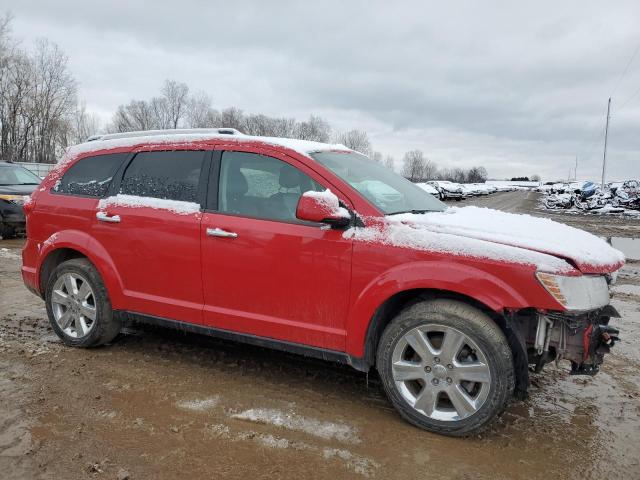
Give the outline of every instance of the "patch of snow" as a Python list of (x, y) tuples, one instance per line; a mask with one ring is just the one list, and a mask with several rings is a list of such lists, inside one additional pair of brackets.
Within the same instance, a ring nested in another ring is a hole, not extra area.
[(63, 164), (80, 155), (103, 150), (160, 144), (166, 145), (169, 149), (173, 146), (182, 146), (186, 143), (197, 142), (207, 142), (236, 143), (259, 142), (266, 144), (288, 148), (306, 156), (311, 152), (323, 150), (329, 150), (352, 151), (341, 144), (329, 144), (311, 141), (285, 138), (242, 135), (232, 135), (208, 132), (198, 132), (175, 135), (171, 134), (149, 132), (149, 136), (136, 136), (124, 138), (97, 140), (72, 146), (67, 149), (59, 164)]
[(17, 259), (21, 257), (17, 254), (6, 248), (0, 248), (0, 257), (5, 258), (13, 259)]
[(230, 438), (230, 429), (228, 425), (222, 424), (215, 424), (211, 425), (206, 425), (206, 432), (213, 435), (217, 437), (226, 438)]
[(615, 285), (612, 289), (615, 293), (619, 293), (638, 296), (640, 297), (640, 285), (622, 284), (624, 285)]
[(490, 209), (469, 206), (460, 208), (451, 207), (442, 212), (431, 212), (424, 214), (404, 214), (386, 217), (380, 226), (348, 229), (343, 236), (361, 241), (385, 243), (402, 247), (508, 262), (534, 265), (539, 269), (554, 272), (567, 272), (573, 269), (563, 258), (572, 259), (581, 269), (612, 270), (619, 268), (625, 259), (623, 254), (599, 238), (587, 232), (547, 219), (525, 215), (508, 213)]
[(356, 473), (368, 477), (373, 474), (376, 469), (379, 468), (379, 464), (371, 459), (354, 454), (348, 450), (331, 448), (325, 448), (323, 451), (323, 456), (325, 459), (338, 458), (345, 462), (346, 465)]
[(330, 191), (330, 189), (326, 190), (321, 192), (312, 191), (308, 191), (303, 194), (304, 197), (313, 198), (316, 202), (325, 206), (331, 210), (332, 216), (343, 218), (351, 218), (348, 210), (340, 206), (338, 197)]
[(354, 428), (348, 425), (329, 422), (325, 422), (312, 418), (303, 417), (293, 413), (287, 413), (274, 409), (255, 408), (231, 415), (232, 418), (249, 421), (257, 423), (268, 424), (287, 429), (301, 431), (308, 434), (325, 439), (334, 439), (348, 443), (361, 443)]
[(190, 202), (155, 198), (121, 194), (101, 199), (98, 204), (98, 210), (102, 211), (111, 206), (115, 206), (137, 208), (148, 208), (168, 210), (177, 214), (186, 215), (192, 214), (200, 212), (200, 205), (196, 203)]
[(220, 400), (220, 396), (215, 396), (210, 398), (193, 400), (183, 401), (177, 403), (178, 408), (194, 411), (205, 411), (210, 409), (214, 407), (218, 404)]

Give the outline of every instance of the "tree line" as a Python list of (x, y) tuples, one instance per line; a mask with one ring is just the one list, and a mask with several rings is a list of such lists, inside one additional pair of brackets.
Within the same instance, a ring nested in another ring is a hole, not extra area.
[(401, 172), (403, 176), (413, 182), (422, 182), (430, 180), (446, 180), (459, 183), (484, 183), (487, 179), (488, 175), (485, 167), (472, 167), (468, 169), (456, 168), (448, 168), (442, 169), (438, 167), (436, 163), (427, 158), (421, 150), (413, 150), (406, 153), (403, 159), (402, 171)]
[[(165, 80), (157, 95), (144, 99), (135, 99), (118, 107), (107, 124), (86, 109), (84, 102), (78, 99), (77, 83), (68, 68), (68, 57), (57, 45), (47, 40), (38, 40), (32, 50), (25, 49), (11, 34), (11, 15), (0, 16), (0, 158), (26, 162), (55, 163), (68, 146), (86, 141), (91, 135), (155, 129), (232, 127), (249, 135), (282, 137), (342, 144), (391, 169), (395, 169), (395, 158), (375, 150), (365, 130), (335, 131), (324, 118), (313, 115), (302, 121), (289, 117), (275, 117), (262, 114), (246, 113), (235, 107), (219, 110), (214, 108), (212, 99), (206, 92), (192, 92), (187, 84), (171, 79)], [(440, 169), (419, 150), (406, 152), (402, 165), (402, 174), (412, 181), (443, 179), (455, 181), (480, 182), (486, 180), (487, 172), (482, 166), (469, 169)]]
[(77, 104), (76, 96), (77, 84), (68, 70), (67, 57), (58, 46), (46, 40), (38, 40), (33, 51), (26, 51), (10, 35), (11, 18), (8, 14), (0, 18), (0, 156), (5, 159), (50, 163), (54, 163), (64, 148), (77, 139), (73, 132), (73, 117)]

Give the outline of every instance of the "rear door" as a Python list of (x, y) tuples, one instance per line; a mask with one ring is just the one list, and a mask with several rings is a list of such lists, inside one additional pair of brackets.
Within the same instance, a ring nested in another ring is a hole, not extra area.
[(203, 300), (200, 260), (200, 209), (204, 198), (210, 161), (210, 152), (202, 151), (175, 150), (171, 151), (141, 151), (136, 153), (124, 169), (121, 179), (114, 185), (110, 196), (99, 204), (93, 224), (93, 235), (106, 248), (114, 263), (122, 282), (123, 291), (129, 311), (170, 319), (201, 324)]
[(214, 152), (209, 189), (208, 205), (201, 224), (203, 282), (204, 292), (204, 324), (217, 328), (340, 351), (344, 350), (346, 314), (348, 309), (352, 250), (351, 240), (342, 239), (342, 230), (331, 230), (324, 225), (298, 221), (295, 216), (298, 198), (304, 191), (327, 189), (325, 181), (307, 167), (286, 156), (270, 150), (251, 151), (238, 146), (235, 151)]

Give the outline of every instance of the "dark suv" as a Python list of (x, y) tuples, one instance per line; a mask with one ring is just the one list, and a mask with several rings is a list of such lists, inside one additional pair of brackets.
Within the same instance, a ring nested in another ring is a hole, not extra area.
[(23, 210), (24, 198), (32, 193), (42, 180), (40, 178), (25, 168), (8, 161), (0, 161), (0, 236), (5, 239), (14, 237), (16, 234), (24, 232), (25, 228), (25, 216)]

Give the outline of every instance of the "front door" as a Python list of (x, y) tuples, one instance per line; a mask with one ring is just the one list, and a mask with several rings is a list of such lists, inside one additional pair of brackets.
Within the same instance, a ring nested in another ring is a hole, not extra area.
[(201, 324), (203, 299), (200, 260), (200, 204), (206, 184), (207, 163), (210, 153), (202, 151), (155, 151), (137, 153), (126, 168), (119, 185), (114, 185), (118, 194), (100, 201), (93, 227), (93, 235), (107, 250), (120, 277), (128, 310), (158, 317)]
[(201, 224), (202, 257), (204, 296), (204, 324), (217, 328), (340, 351), (345, 349), (345, 321), (349, 300), (352, 248), (351, 241), (343, 239), (342, 231), (329, 229), (324, 225), (298, 221), (295, 214), (298, 199), (304, 191), (326, 189), (315, 174), (306, 167), (285, 156), (265, 150), (261, 154), (241, 150), (216, 152), (209, 188), (211, 194)]

